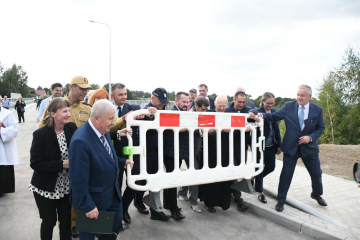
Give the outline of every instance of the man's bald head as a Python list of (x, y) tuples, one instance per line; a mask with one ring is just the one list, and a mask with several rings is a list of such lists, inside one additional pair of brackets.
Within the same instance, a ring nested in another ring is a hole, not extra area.
[(227, 97), (226, 95), (220, 95), (216, 97), (215, 104), (215, 108), (216, 112), (225, 112), (228, 102)]

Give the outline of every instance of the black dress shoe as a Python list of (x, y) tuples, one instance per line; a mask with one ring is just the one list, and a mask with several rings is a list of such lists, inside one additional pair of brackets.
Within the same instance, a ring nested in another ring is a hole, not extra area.
[(172, 216), (168, 215), (164, 214), (166, 213), (161, 212), (151, 211), (150, 219), (151, 218), (153, 220), (167, 221), (172, 218), (170, 217)]
[(315, 199), (318, 203), (319, 205), (323, 206), (327, 206), (327, 204), (325, 200), (319, 195), (311, 194), (311, 198)]
[(263, 203), (266, 204), (267, 202), (267, 200), (264, 194), (263, 194), (259, 196), (258, 195), (258, 200)]
[(242, 212), (246, 211), (249, 207), (249, 205), (248, 205), (243, 201), (239, 201), (237, 204), (237, 209)]
[(131, 222), (131, 218), (128, 212), (129, 211), (125, 211), (123, 215), (123, 219), (125, 223), (130, 224)]
[(134, 202), (134, 205), (141, 214), (149, 214), (149, 212), (143, 203), (138, 203)]
[(71, 231), (72, 238), (78, 238), (79, 236), (79, 234), (76, 230), (75, 232), (75, 227), (73, 227), (72, 226)]
[(216, 210), (214, 207), (210, 207), (205, 205), (206, 210), (211, 213), (215, 213), (216, 211)]
[(178, 209), (174, 211), (171, 211), (171, 216), (174, 220), (178, 220), (177, 221), (185, 218), (185, 217), (180, 211), (180, 209)]
[(281, 212), (284, 210), (284, 203), (277, 202), (276, 207), (275, 206), (276, 211)]

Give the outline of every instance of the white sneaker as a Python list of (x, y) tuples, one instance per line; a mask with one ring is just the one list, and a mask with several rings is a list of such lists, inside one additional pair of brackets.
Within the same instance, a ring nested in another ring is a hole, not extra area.
[(201, 213), (202, 211), (199, 206), (200, 205), (191, 205), (191, 208), (194, 212)]

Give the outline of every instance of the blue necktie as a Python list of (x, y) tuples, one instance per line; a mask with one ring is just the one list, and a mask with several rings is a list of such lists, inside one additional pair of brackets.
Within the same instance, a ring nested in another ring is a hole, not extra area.
[(100, 139), (104, 146), (107, 151), (113, 160), (114, 160), (113, 157), (113, 155), (110, 147), (105, 139), (103, 135), (100, 137)]
[(300, 112), (298, 116), (299, 117), (299, 121), (301, 130), (303, 129), (304, 125), (304, 111), (305, 107), (303, 106), (302, 105)]

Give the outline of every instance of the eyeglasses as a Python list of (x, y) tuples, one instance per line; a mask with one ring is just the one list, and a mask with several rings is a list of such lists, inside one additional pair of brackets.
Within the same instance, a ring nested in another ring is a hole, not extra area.
[(275, 104), (274, 102), (266, 103), (265, 101), (265, 104), (271, 106)]

